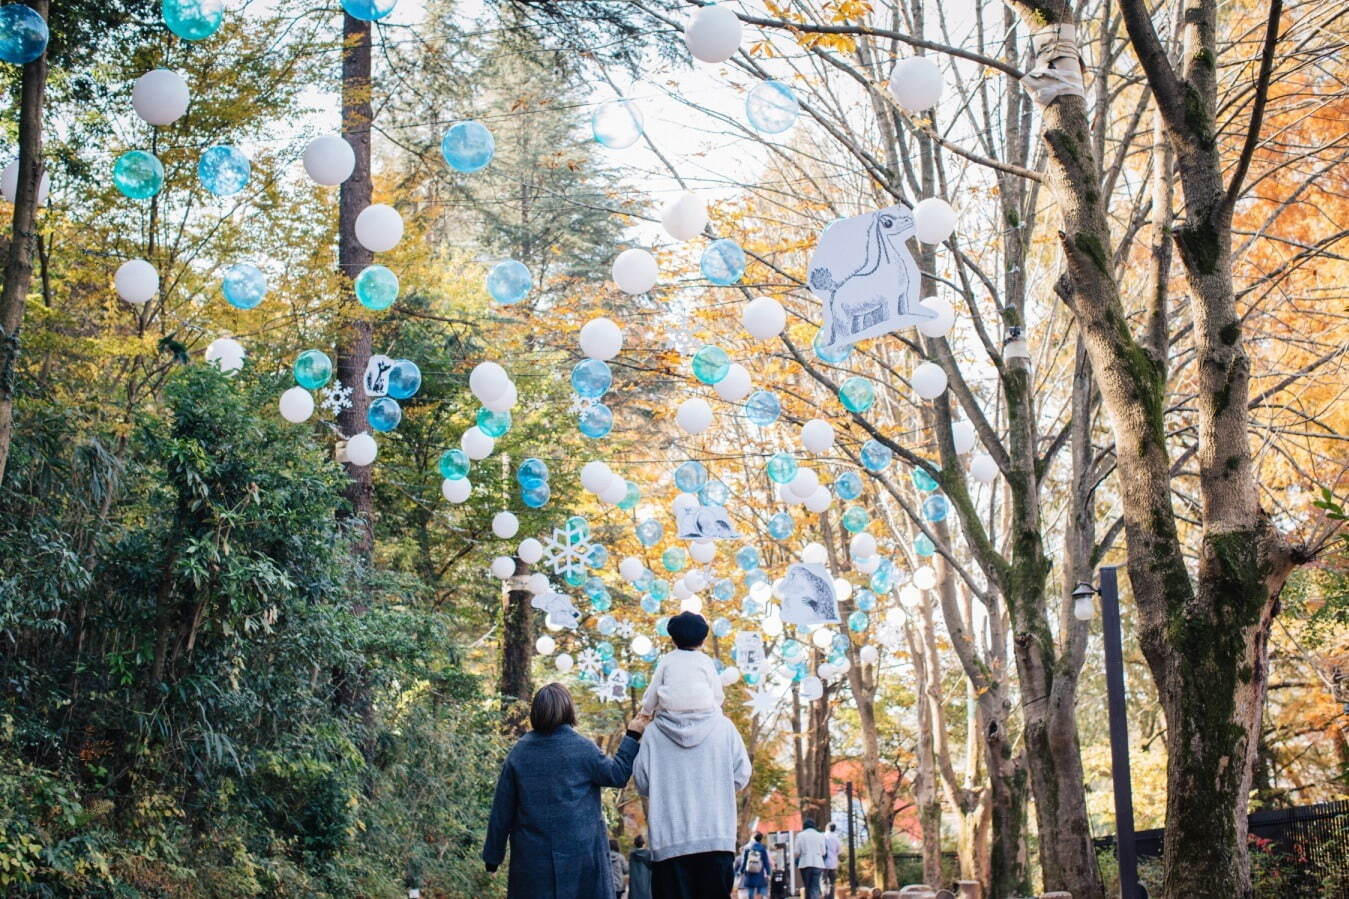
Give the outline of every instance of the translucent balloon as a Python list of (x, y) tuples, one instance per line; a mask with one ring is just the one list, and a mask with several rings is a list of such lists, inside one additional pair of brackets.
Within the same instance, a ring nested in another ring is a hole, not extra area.
[(325, 353), (317, 349), (310, 349), (299, 354), (293, 366), (293, 372), (297, 384), (309, 390), (317, 390), (325, 386), (331, 378), (333, 369), (331, 360)]
[(663, 535), (664, 528), (660, 522), (654, 519), (647, 519), (636, 525), (635, 534), (643, 546), (650, 547), (659, 542)]
[(713, 634), (719, 638), (725, 638), (732, 632), (732, 624), (725, 616), (716, 618), (713, 622), (711, 627)]
[(596, 359), (588, 359), (579, 363), (573, 368), (570, 378), (571, 387), (579, 396), (589, 399), (598, 399), (608, 391), (612, 383), (612, 373), (609, 366), (604, 362)]
[(659, 269), (655, 258), (649, 251), (639, 248), (626, 249), (616, 257), (611, 268), (611, 277), (621, 290), (630, 295), (639, 295), (650, 291), (658, 281)]
[(479, 122), (471, 120), (457, 123), (449, 128), (442, 139), (441, 148), (442, 155), (446, 162), (453, 170), (463, 173), (476, 172), (489, 164), (494, 156), (495, 148), (494, 138), (488, 128)]
[(916, 204), (913, 211), (915, 235), (919, 241), (928, 244), (940, 244), (950, 237), (957, 224), (957, 213), (945, 199), (929, 197)]
[(181, 75), (168, 69), (155, 69), (140, 76), (134, 84), (132, 96), (133, 108), (139, 117), (152, 126), (164, 126), (171, 125), (185, 114), (190, 102), (190, 93), (187, 83)]
[(376, 21), (389, 15), (396, 6), (397, 0), (341, 0), (343, 9), (354, 18), (363, 21)]
[(588, 357), (606, 362), (614, 357), (622, 350), (623, 334), (617, 323), (606, 317), (598, 317), (586, 323), (582, 328), (579, 335), (579, 343), (583, 353)]
[(394, 430), (401, 421), (402, 415), (401, 407), (395, 399), (386, 396), (373, 399), (367, 411), (367, 421), (373, 429), (379, 432), (386, 432)]
[(785, 540), (791, 536), (795, 529), (794, 520), (790, 514), (785, 512), (780, 512), (772, 516), (767, 523), (767, 531), (772, 538), (779, 541)]
[(852, 344), (835, 347), (826, 347), (820, 342), (824, 332), (818, 332), (812, 343), (812, 348), (815, 354), (820, 360), (832, 365), (837, 365), (847, 360), (853, 352)]
[(222, 283), (222, 289), (226, 299), (232, 307), (244, 310), (255, 308), (263, 301), (268, 288), (267, 277), (255, 266), (249, 263), (240, 263), (232, 266), (225, 273)]
[(594, 439), (603, 438), (611, 432), (613, 427), (613, 414), (609, 407), (602, 403), (595, 403), (586, 407), (578, 416), (578, 428), (584, 436)]
[(521, 501), (528, 508), (536, 509), (544, 507), (549, 501), (551, 497), (551, 489), (549, 484), (541, 483), (521, 488)]
[(856, 499), (863, 492), (863, 484), (860, 475), (853, 471), (845, 471), (835, 479), (833, 486), (834, 493), (840, 500), (849, 501)]
[(532, 275), (524, 264), (515, 260), (505, 260), (496, 264), (489, 270), (485, 283), (486, 289), (494, 300), (503, 305), (514, 304), (524, 299), (533, 286)]
[(354, 227), (357, 240), (364, 247), (374, 253), (387, 252), (397, 246), (404, 234), (404, 225), (401, 215), (392, 206), (385, 204), (374, 204), (364, 208), (357, 217)]
[(466, 478), (471, 469), (471, 462), (467, 456), (461, 449), (453, 448), (443, 452), (438, 462), (438, 470), (444, 479), (452, 481)]
[(352, 437), (348, 440), (346, 448), (347, 461), (355, 467), (365, 467), (373, 463), (377, 456), (378, 447), (376, 442), (370, 434), (362, 432)]
[(704, 251), (700, 260), (700, 270), (704, 278), (716, 286), (730, 286), (740, 281), (746, 270), (746, 257), (744, 252), (734, 240), (724, 238), (712, 242)]
[(364, 268), (357, 276), (354, 283), (356, 297), (362, 306), (373, 311), (388, 309), (397, 299), (399, 292), (399, 279), (393, 271), (382, 265), (371, 265)]
[(624, 498), (617, 505), (620, 509), (627, 510), (634, 509), (640, 501), (641, 497), (641, 491), (637, 484), (631, 481), (626, 481), (626, 490)]
[(676, 411), (676, 419), (680, 427), (689, 434), (695, 436), (704, 433), (711, 425), (713, 417), (713, 412), (707, 401), (700, 398), (691, 398), (682, 402)]
[(870, 409), (874, 404), (876, 398), (874, 386), (870, 380), (859, 376), (847, 378), (840, 386), (838, 396), (841, 404), (850, 412), (861, 413)]
[(250, 179), (251, 165), (247, 157), (235, 147), (219, 145), (210, 148), (203, 153), (198, 163), (197, 169), (200, 182), (207, 191), (216, 196), (223, 197), (231, 196), (240, 192), (248, 185)]
[(759, 390), (752, 394), (745, 403), (744, 412), (746, 419), (756, 426), (763, 427), (768, 427), (777, 421), (781, 413), (781, 404), (775, 394), (766, 390)]
[(49, 31), (46, 21), (33, 9), (21, 3), (10, 3), (0, 8), (0, 60), (17, 65), (25, 65), (41, 57), (45, 51), (49, 40)]
[(926, 56), (912, 56), (897, 61), (892, 70), (889, 82), (889, 89), (899, 105), (908, 112), (919, 112), (932, 108), (940, 98), (943, 88), (942, 74), (936, 63)]
[(746, 546), (737, 551), (735, 558), (738, 566), (745, 571), (749, 571), (760, 567), (760, 555), (757, 549), (751, 546)]
[(713, 6), (701, 7), (685, 25), (684, 37), (691, 54), (700, 61), (711, 63), (725, 62), (738, 50), (742, 36), (742, 26), (738, 17), (727, 6)]
[(913, 540), (913, 547), (915, 555), (926, 558), (935, 554), (936, 548), (932, 540), (927, 535), (919, 534)]
[(512, 419), (510, 412), (496, 412), (486, 408), (482, 408), (478, 411), (475, 422), (477, 426), (488, 436), (497, 439), (503, 436), (511, 429)]
[(682, 570), (687, 564), (687, 553), (682, 547), (671, 547), (663, 552), (661, 557), (662, 565), (666, 570), (672, 573)]
[(666, 205), (662, 211), (662, 226), (671, 237), (678, 241), (687, 241), (702, 233), (708, 223), (708, 214), (704, 201), (693, 193), (685, 192), (678, 195)]
[(166, 26), (175, 34), (184, 40), (195, 41), (202, 40), (214, 34), (222, 24), (224, 11), (224, 0), (162, 0), (161, 11)]
[(914, 487), (921, 492), (927, 493), (937, 489), (939, 485), (936, 479), (924, 468), (914, 468), (911, 473), (911, 481)]
[(926, 498), (922, 504), (923, 515), (926, 519), (933, 522), (943, 521), (949, 513), (950, 506), (947, 498), (941, 494), (935, 494)]
[(730, 498), (730, 489), (721, 479), (711, 479), (698, 490), (698, 498), (700, 503), (705, 506), (724, 506)]
[(731, 363), (728, 354), (719, 347), (708, 345), (703, 347), (694, 354), (691, 364), (692, 370), (697, 379), (706, 384), (715, 385), (725, 378), (729, 371)]
[(601, 104), (596, 108), (591, 117), (592, 132), (597, 142), (610, 149), (623, 149), (637, 142), (644, 132), (644, 120), (640, 109), (632, 100), (618, 99)]
[(413, 397), (420, 389), (422, 382), (422, 376), (419, 368), (412, 360), (402, 359), (396, 361), (388, 373), (387, 382), (388, 396), (398, 400), (404, 400)]
[(859, 633), (866, 630), (869, 624), (869, 617), (865, 611), (858, 610), (851, 613), (848, 618), (848, 626), (851, 631)]
[(164, 167), (154, 155), (146, 151), (135, 150), (121, 155), (114, 164), (113, 181), (118, 190), (129, 199), (140, 200), (152, 198), (159, 193), (163, 186), (165, 175)]
[(311, 393), (303, 388), (296, 386), (288, 389), (280, 396), (279, 409), (283, 418), (292, 423), (300, 423), (306, 421), (312, 415), (315, 404)]
[(303, 154), (302, 161), (307, 174), (316, 183), (323, 186), (336, 186), (346, 181), (353, 174), (356, 160), (354, 150), (348, 141), (338, 134), (327, 134), (315, 138), (309, 142)]
[(141, 258), (125, 261), (118, 269), (114, 279), (115, 290), (122, 299), (130, 303), (138, 305), (148, 302), (157, 294), (160, 284), (160, 279), (157, 271), (151, 263)]
[(699, 462), (691, 460), (682, 464), (676, 469), (674, 478), (677, 488), (684, 493), (696, 493), (707, 483), (709, 476), (706, 466)]
[(517, 483), (524, 487), (536, 486), (547, 482), (550, 474), (547, 464), (540, 459), (531, 457), (524, 460), (517, 469), (516, 476)]
[(777, 134), (787, 131), (795, 123), (800, 111), (800, 104), (793, 90), (784, 83), (774, 80), (767, 80), (756, 85), (746, 94), (746, 118), (753, 129), (765, 134)]
[(761, 296), (750, 301), (742, 310), (742, 325), (749, 334), (758, 339), (769, 339), (780, 335), (786, 326), (786, 310), (779, 301), (771, 297)]
[(889, 466), (893, 456), (892, 450), (878, 441), (871, 439), (864, 443), (859, 453), (863, 466), (868, 470), (874, 472), (880, 472)]

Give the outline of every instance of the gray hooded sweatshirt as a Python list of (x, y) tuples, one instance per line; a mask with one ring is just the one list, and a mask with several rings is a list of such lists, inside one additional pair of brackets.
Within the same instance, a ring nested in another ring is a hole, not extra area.
[(649, 798), (648, 835), (653, 862), (703, 852), (725, 851), (736, 852), (737, 822), (736, 793), (749, 784), (751, 765), (740, 734), (730, 720), (716, 709), (677, 715), (661, 711), (644, 733), (633, 771), (638, 791)]

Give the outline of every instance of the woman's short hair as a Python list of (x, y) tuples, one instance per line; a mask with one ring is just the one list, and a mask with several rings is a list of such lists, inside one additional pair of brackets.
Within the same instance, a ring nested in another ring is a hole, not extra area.
[(551, 683), (537, 691), (533, 698), (530, 713), (530, 723), (533, 730), (543, 734), (551, 733), (564, 725), (575, 726), (577, 720), (573, 699), (566, 687), (558, 683)]

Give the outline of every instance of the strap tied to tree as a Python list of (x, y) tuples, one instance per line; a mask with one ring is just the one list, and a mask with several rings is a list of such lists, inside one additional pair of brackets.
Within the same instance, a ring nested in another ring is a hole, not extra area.
[(1085, 98), (1083, 69), (1077, 41), (1076, 25), (1069, 23), (1044, 26), (1031, 33), (1030, 40), (1034, 64), (1020, 82), (1039, 106), (1043, 107), (1059, 97), (1067, 95)]

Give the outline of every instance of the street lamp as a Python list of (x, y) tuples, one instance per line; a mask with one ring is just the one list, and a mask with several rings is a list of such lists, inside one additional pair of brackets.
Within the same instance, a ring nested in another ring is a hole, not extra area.
[(1094, 604), (1093, 600), (1098, 591), (1089, 582), (1079, 582), (1071, 594), (1074, 601), (1073, 612), (1075, 618), (1080, 621), (1088, 621), (1094, 616)]

